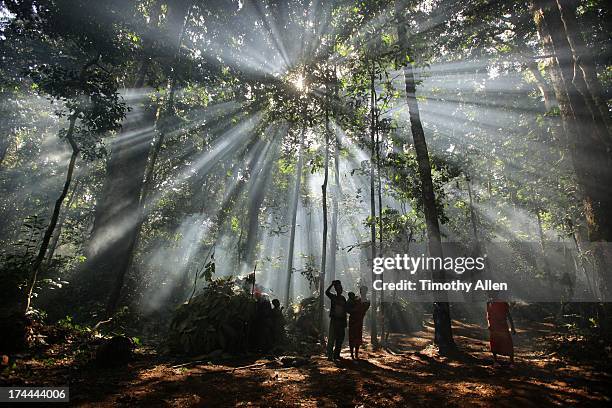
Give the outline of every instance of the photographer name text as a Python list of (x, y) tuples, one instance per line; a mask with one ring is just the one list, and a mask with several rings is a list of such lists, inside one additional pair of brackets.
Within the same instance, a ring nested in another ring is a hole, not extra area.
[(504, 282), (495, 282), (491, 280), (478, 280), (474, 282), (463, 282), (459, 280), (455, 280), (450, 282), (435, 282), (432, 280), (421, 279), (416, 281), (410, 280), (402, 280), (398, 282), (384, 282), (382, 279), (374, 280), (373, 286), (374, 290), (381, 291), (425, 291), (429, 292), (444, 291), (468, 292), (473, 291), (508, 291), (508, 284)]

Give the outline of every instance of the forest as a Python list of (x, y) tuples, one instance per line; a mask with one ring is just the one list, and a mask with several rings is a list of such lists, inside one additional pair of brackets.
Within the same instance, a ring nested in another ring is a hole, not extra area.
[(14, 402), (10, 387), (66, 387), (65, 401), (76, 406), (226, 406), (299, 407), (516, 406), (608, 406), (612, 401), (612, 4), (603, 0), (0, 0), (0, 403)]

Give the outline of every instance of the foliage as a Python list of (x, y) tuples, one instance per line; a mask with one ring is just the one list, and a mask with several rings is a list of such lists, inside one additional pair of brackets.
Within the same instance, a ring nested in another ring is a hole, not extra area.
[(290, 340), (297, 345), (303, 343), (311, 343), (316, 342), (319, 337), (319, 301), (317, 296), (305, 298), (288, 310), (287, 314), (288, 332)]
[(181, 305), (176, 311), (169, 330), (168, 345), (173, 352), (191, 354), (205, 354), (219, 349), (233, 352), (247, 349), (245, 342), (249, 322), (253, 319), (255, 311), (255, 301), (251, 295), (237, 284), (233, 278), (219, 278), (212, 281), (196, 296), (187, 304)]

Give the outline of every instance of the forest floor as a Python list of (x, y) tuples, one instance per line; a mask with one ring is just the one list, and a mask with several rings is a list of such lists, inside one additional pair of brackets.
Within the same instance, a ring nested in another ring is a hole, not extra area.
[[(10, 379), (5, 377), (3, 383), (11, 382), (15, 385), (70, 385), (71, 406), (164, 406), (177, 407), (200, 406), (328, 407), (495, 406), (610, 406), (612, 390), (612, 375), (607, 353), (602, 353), (602, 359), (572, 361), (544, 350), (543, 343), (555, 335), (552, 324), (518, 322), (519, 331), (515, 338), (516, 363), (514, 367), (494, 368), (488, 348), (486, 328), (478, 325), (454, 321), (454, 334), (460, 352), (450, 356), (439, 356), (430, 345), (434, 329), (427, 323), (422, 331), (406, 335), (391, 335), (387, 349), (373, 351), (366, 346), (358, 362), (348, 359), (332, 363), (322, 356), (313, 356), (302, 366), (284, 368), (268, 364), (270, 359), (255, 357), (218, 364), (204, 363), (175, 368), (176, 362), (167, 361), (151, 352), (140, 350), (136, 359), (124, 368), (104, 369), (75, 364), (74, 359), (61, 356), (62, 350), (50, 351), (56, 358), (22, 360)], [(350, 358), (347, 348), (342, 354)]]

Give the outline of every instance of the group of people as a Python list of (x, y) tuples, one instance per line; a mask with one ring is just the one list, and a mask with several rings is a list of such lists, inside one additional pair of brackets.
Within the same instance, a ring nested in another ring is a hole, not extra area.
[(284, 342), (285, 332), (284, 328), (285, 324), (282, 308), (278, 299), (274, 299), (270, 302), (268, 296), (264, 294), (257, 293), (256, 296), (257, 301), (255, 314), (250, 335), (250, 343), (252, 348), (263, 351), (268, 351)]
[[(331, 300), (329, 329), (329, 333), (327, 345), (327, 356), (329, 360), (338, 360), (342, 358), (340, 354), (347, 326), (347, 315), (348, 317), (349, 345), (352, 359), (359, 359), (359, 349), (363, 342), (363, 323), (365, 315), (370, 306), (370, 302), (366, 298), (368, 290), (366, 286), (360, 286), (360, 295), (358, 298), (354, 292), (348, 292), (348, 300), (344, 297), (342, 283), (338, 280), (334, 280), (327, 289), (325, 293), (327, 297)], [(333, 287), (335, 291), (335, 294), (331, 292)]]
[[(329, 360), (338, 360), (342, 358), (340, 354), (345, 337), (348, 319), (349, 346), (352, 359), (359, 359), (359, 349), (363, 342), (363, 323), (365, 315), (370, 306), (370, 302), (366, 298), (368, 289), (365, 285), (360, 287), (360, 296), (358, 297), (352, 292), (348, 292), (348, 299), (344, 298), (342, 283), (338, 280), (334, 280), (327, 289), (325, 295), (331, 300), (329, 330), (327, 346), (327, 356)], [(514, 353), (512, 337), (516, 332), (510, 311), (509, 304), (492, 296), (487, 303), (487, 316), (489, 335), (489, 340), (495, 366), (499, 366), (498, 355), (505, 355), (509, 357), (511, 366), (514, 362)], [(331, 293), (333, 288), (336, 293)]]

